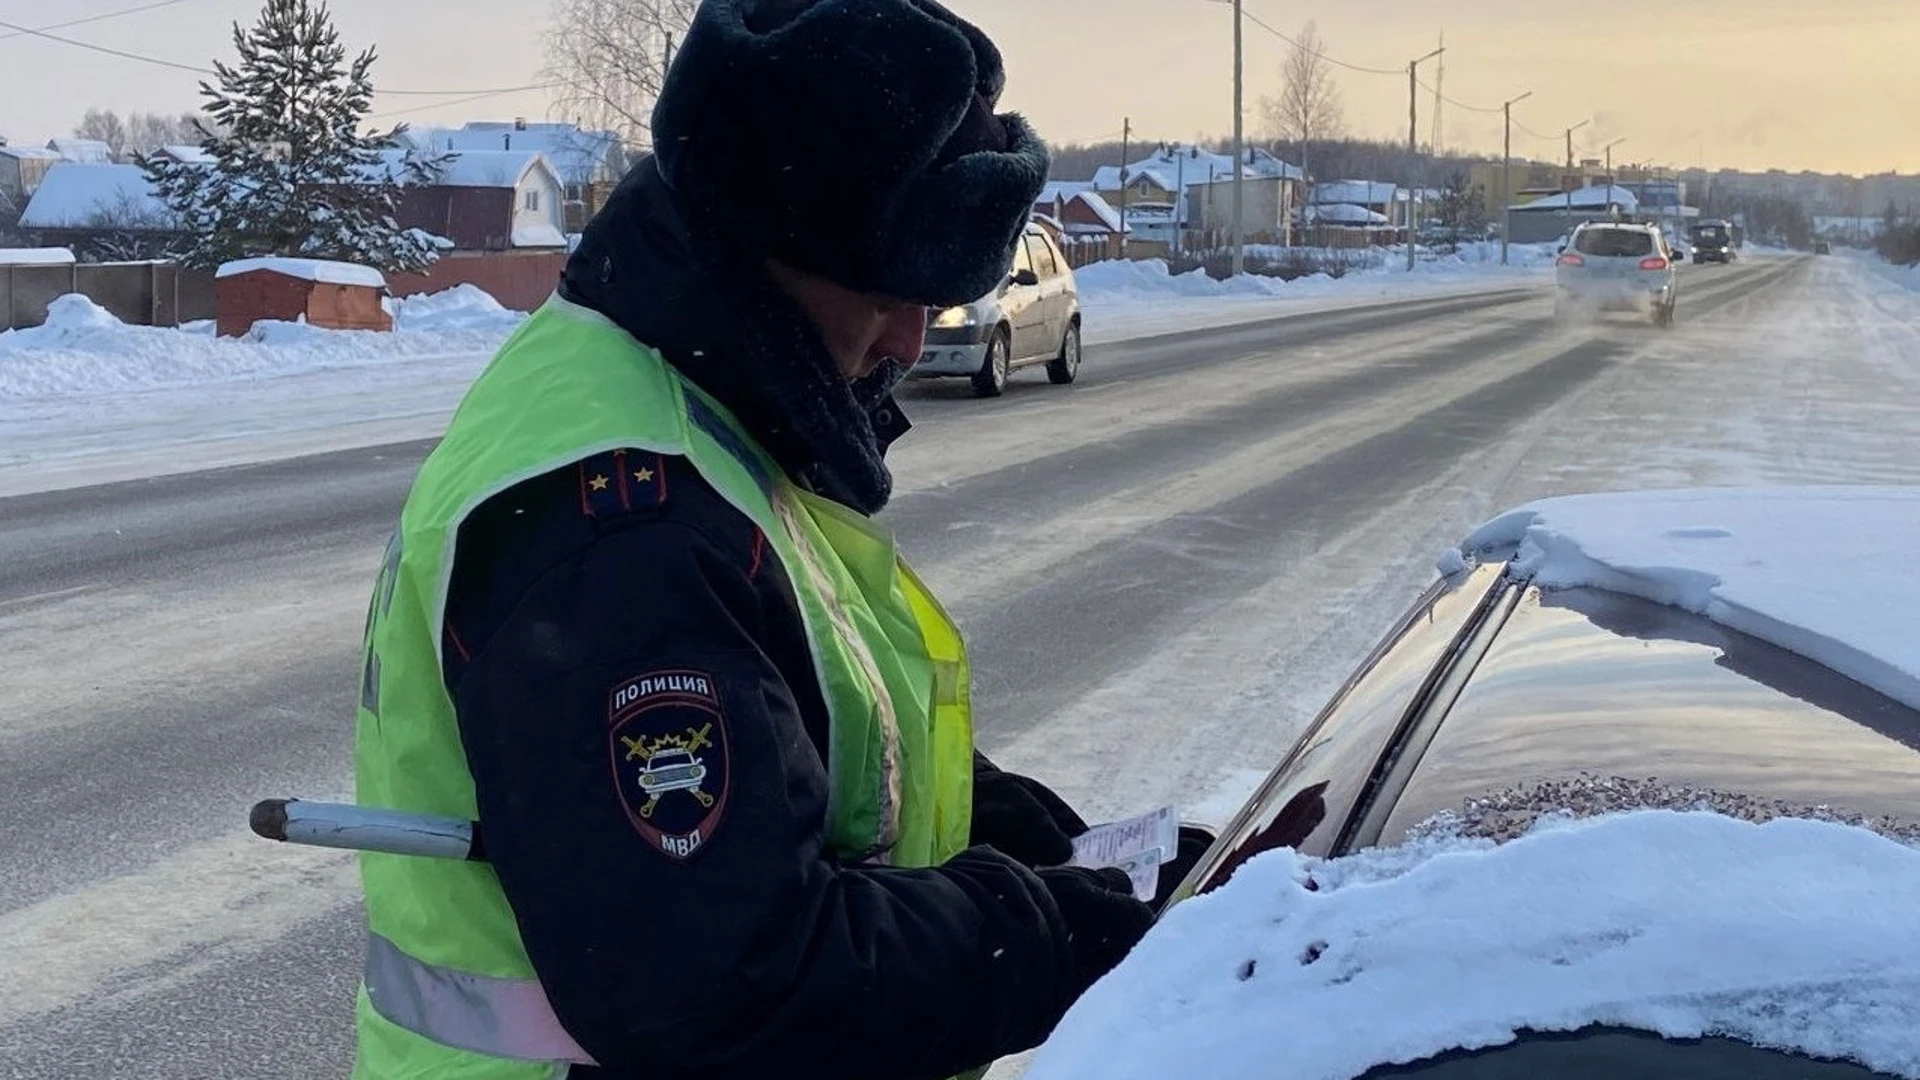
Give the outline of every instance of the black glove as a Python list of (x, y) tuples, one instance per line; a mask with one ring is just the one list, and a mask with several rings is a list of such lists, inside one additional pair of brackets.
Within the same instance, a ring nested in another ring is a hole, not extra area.
[(1178, 834), (1178, 848), (1171, 860), (1162, 864), (1159, 871), (1158, 888), (1151, 906), (1157, 915), (1163, 909), (1174, 892), (1211, 848), (1217, 838), (1213, 833), (1199, 826), (1181, 825)]
[(1126, 872), (1113, 868), (1056, 867), (1037, 871), (1069, 929), (1073, 966), (1070, 991), (1073, 1001), (1119, 963), (1153, 925), (1154, 910), (1132, 896), (1132, 884)]
[(971, 844), (990, 846), (1016, 861), (1030, 867), (1060, 866), (1072, 859), (1072, 838), (1086, 832), (1089, 825), (1057, 795), (1038, 781), (1000, 770), (976, 751)]

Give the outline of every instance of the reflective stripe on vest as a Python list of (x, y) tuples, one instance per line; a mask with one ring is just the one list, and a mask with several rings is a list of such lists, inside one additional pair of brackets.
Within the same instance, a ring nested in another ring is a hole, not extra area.
[(370, 933), (364, 976), (367, 994), (377, 1013), (393, 1024), (444, 1045), (512, 1060), (597, 1064), (561, 1026), (540, 983), (534, 979), (499, 978), (434, 966), (410, 956), (384, 937)]

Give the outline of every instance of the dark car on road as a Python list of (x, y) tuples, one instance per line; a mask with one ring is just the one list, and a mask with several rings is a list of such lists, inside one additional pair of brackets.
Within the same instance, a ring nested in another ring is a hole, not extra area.
[[(1638, 809), (1707, 809), (1750, 821), (1805, 817), (1878, 824), (1906, 843), (1920, 843), (1920, 712), (1800, 655), (1683, 610), (1596, 588), (1542, 588), (1525, 566), (1497, 555), (1440, 579), (1404, 616), (1281, 762), (1174, 894), (1174, 903), (1218, 889), (1247, 859), (1280, 848), (1329, 859), (1402, 844), (1438, 815), (1453, 815), (1470, 834), (1503, 842), (1524, 833), (1541, 815), (1593, 816)], [(1522, 1032), (1512, 1042), (1370, 1069), (1362, 1076), (1442, 1078), (1852, 1078), (1884, 1075), (1846, 1061), (1827, 1061), (1722, 1037), (1676, 1039), (1636, 1030), (1593, 1024), (1574, 1031)]]
[(1708, 262), (1730, 263), (1735, 257), (1735, 239), (1733, 226), (1724, 220), (1700, 221), (1688, 227), (1688, 239), (1695, 263)]

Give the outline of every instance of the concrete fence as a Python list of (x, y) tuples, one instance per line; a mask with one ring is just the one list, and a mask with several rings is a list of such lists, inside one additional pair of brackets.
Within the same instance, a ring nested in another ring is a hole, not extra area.
[(170, 327), (216, 317), (214, 278), (210, 272), (184, 270), (165, 262), (0, 266), (0, 329), (17, 329), (43, 325), (50, 302), (71, 292), (84, 295), (126, 324)]

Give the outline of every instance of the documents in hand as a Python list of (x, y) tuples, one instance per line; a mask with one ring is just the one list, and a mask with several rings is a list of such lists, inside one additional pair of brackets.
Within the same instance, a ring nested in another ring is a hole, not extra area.
[(1174, 807), (1166, 807), (1137, 817), (1098, 825), (1073, 840), (1074, 854), (1071, 865), (1095, 868), (1115, 867), (1124, 870), (1132, 880), (1136, 897), (1144, 902), (1151, 902), (1157, 894), (1160, 867), (1178, 853), (1179, 823)]

